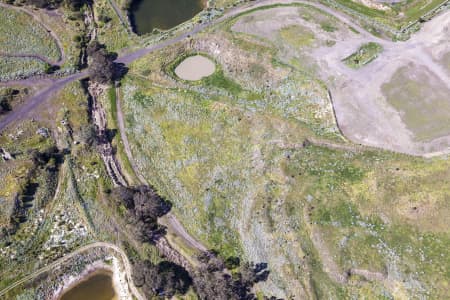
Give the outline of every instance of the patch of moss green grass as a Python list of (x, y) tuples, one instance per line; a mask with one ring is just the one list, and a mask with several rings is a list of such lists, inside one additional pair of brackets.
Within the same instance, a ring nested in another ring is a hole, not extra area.
[(382, 46), (374, 42), (370, 42), (360, 46), (360, 48), (354, 53), (347, 57), (342, 60), (348, 66), (352, 68), (357, 69), (362, 67), (368, 64), (377, 58), (378, 56), (383, 50)]
[[(429, 141), (450, 134), (450, 105), (448, 101), (448, 95), (450, 91), (440, 79), (432, 75), (425, 69), (418, 66), (407, 66), (399, 69), (394, 73), (390, 81), (382, 85), (382, 91), (388, 102), (397, 110), (401, 112), (401, 118), (406, 125), (414, 134), (415, 139), (419, 141)], [(420, 101), (423, 99), (428, 99), (425, 101)]]

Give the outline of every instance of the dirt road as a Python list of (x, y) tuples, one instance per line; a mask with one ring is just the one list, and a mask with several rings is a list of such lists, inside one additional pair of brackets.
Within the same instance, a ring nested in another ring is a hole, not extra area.
[(5, 295), (8, 292), (24, 283), (25, 283), (42, 274), (50, 271), (56, 268), (69, 260), (73, 258), (77, 255), (95, 248), (106, 248), (115, 252), (119, 254), (122, 260), (124, 266), (129, 287), (132, 293), (137, 299), (142, 300), (146, 300), (140, 293), (137, 289), (133, 282), (132, 275), (132, 268), (127, 256), (120, 248), (113, 244), (102, 242), (96, 242), (91, 244), (84, 246), (64, 256), (50, 264), (30, 274), (15, 282), (6, 288), (0, 291), (0, 297)]
[(77, 73), (61, 79), (56, 80), (47, 88), (36, 94), (27, 100), (22, 106), (6, 115), (0, 122), (0, 133), (8, 126), (14, 122), (21, 120), (25, 118), (38, 106), (44, 102), (50, 99), (53, 94), (63, 88), (66, 84), (86, 77), (88, 73), (86, 71), (84, 72)]
[[(223, 16), (210, 22), (196, 25), (190, 30), (182, 34), (171, 39), (166, 40), (158, 44), (138, 50), (134, 52), (123, 55), (116, 60), (116, 62), (128, 65), (134, 61), (150, 53), (180, 42), (186, 38), (196, 34), (208, 27), (228, 19), (255, 8), (276, 4), (284, 4), (295, 3), (306, 4), (320, 9), (334, 16), (343, 22), (353, 27), (366, 37), (372, 35), (358, 25), (348, 20), (348, 17), (321, 4), (304, 1), (274, 0), (263, 0), (261, 1), (254, 1), (242, 6), (234, 8), (229, 11)], [(0, 133), (13, 122), (26, 118), (29, 112), (48, 99), (67, 84), (71, 82), (88, 76), (87, 70), (82, 72), (72, 75), (59, 80), (55, 80), (49, 87), (29, 99), (21, 108), (10, 113), (0, 122)], [(22, 81), (15, 81), (11, 84), (17, 85), (22, 83), (29, 84), (34, 79), (26, 79)], [(8, 83), (3, 83), (3, 85), (8, 85)]]
[(52, 65), (60, 66), (64, 64), (65, 60), (65, 54), (63, 49), (62, 44), (58, 37), (47, 25), (42, 22), (36, 14), (29, 10), (22, 7), (15, 6), (0, 2), (0, 7), (12, 9), (18, 11), (25, 13), (30, 16), (46, 30), (52, 37), (55, 41), (59, 50), (60, 56), (59, 61), (52, 61), (42, 56), (33, 54), (19, 53), (21, 54), (13, 53), (15, 54), (10, 53), (6, 54), (0, 52), (0, 56), (23, 57), (27, 57), (36, 58)]
[[(207, 251), (206, 247), (196, 240), (190, 235), (187, 232), (180, 222), (176, 218), (173, 214), (169, 212), (169, 213), (162, 218), (164, 225), (168, 227), (168, 230), (174, 233), (183, 240), (184, 244), (185, 244), (191, 248), (202, 252)], [(127, 138), (125, 125), (121, 103), (120, 95), (118, 87), (116, 90), (116, 96), (117, 118), (120, 135), (123, 143), (125, 152), (128, 159), (132, 167), (134, 172), (138, 178), (141, 184), (148, 184), (145, 178), (139, 173), (134, 161), (131, 149)]]

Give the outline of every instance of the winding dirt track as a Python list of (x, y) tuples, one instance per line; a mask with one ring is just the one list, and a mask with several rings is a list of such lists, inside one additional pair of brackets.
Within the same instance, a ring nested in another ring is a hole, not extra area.
[[(198, 33), (208, 27), (219, 23), (223, 21), (255, 8), (276, 4), (306, 4), (318, 8), (335, 17), (344, 23), (349, 25), (356, 29), (363, 35), (369, 37), (373, 36), (358, 25), (348, 20), (348, 17), (341, 13), (333, 10), (321, 4), (306, 1), (284, 0), (261, 0), (251, 2), (243, 6), (237, 7), (229, 11), (223, 16), (210, 22), (196, 25), (190, 30), (180, 35), (152, 46), (140, 49), (134, 52), (123, 55), (116, 60), (116, 62), (128, 65), (134, 61), (150, 53), (164, 48), (177, 43), (189, 37)], [(84, 71), (58, 80), (53, 79), (49, 87), (43, 90), (29, 99), (21, 108), (11, 112), (0, 123), (0, 133), (4, 130), (11, 124), (27, 117), (29, 113), (39, 105), (48, 100), (55, 93), (64, 87), (68, 83), (84, 78), (88, 76), (88, 72)], [(24, 80), (11, 82), (11, 85), (29, 84), (34, 79), (26, 79)], [(373, 38), (374, 40), (386, 42), (377, 38)], [(7, 81), (1, 85), (10, 85)]]
[[(116, 88), (116, 96), (117, 118), (121, 139), (123, 143), (125, 152), (134, 172), (142, 184), (147, 184), (147, 182), (143, 176), (139, 173), (137, 168), (133, 159), (132, 152), (127, 138), (125, 124), (121, 104), (120, 94), (118, 88)], [(202, 244), (189, 235), (185, 229), (182, 225), (170, 211), (169, 213), (162, 218), (167, 221), (167, 225), (171, 231), (175, 232), (178, 236), (182, 238), (184, 243), (190, 247), (197, 250), (202, 252), (207, 251), (207, 248)]]
[[(14, 122), (18, 121), (25, 118), (38, 106), (46, 101), (50, 99), (53, 94), (61, 89), (67, 84), (74, 81), (84, 78), (88, 76), (88, 72), (80, 72), (58, 80), (53, 80), (49, 87), (39, 92), (35, 95), (29, 98), (22, 106), (8, 114), (0, 121), (0, 132), (1, 132)], [(15, 85), (20, 84), (17, 80), (14, 83)]]
[(145, 299), (140, 293), (137, 289), (133, 282), (132, 277), (132, 270), (131, 265), (126, 254), (117, 246), (113, 244), (102, 242), (97, 242), (84, 246), (66, 255), (46, 266), (30, 274), (15, 282), (6, 288), (0, 291), (0, 297), (4, 296), (6, 293), (20, 285), (46, 272), (48, 272), (58, 267), (72, 258), (79, 254), (95, 248), (106, 248), (113, 251), (117, 252), (120, 256), (124, 265), (129, 288), (134, 296), (139, 300), (143, 300)]
[(57, 35), (45, 24), (39, 19), (37, 15), (30, 11), (24, 8), (11, 5), (0, 2), (0, 7), (8, 8), (25, 13), (30, 16), (46, 30), (52, 37), (56, 42), (60, 55), (60, 59), (57, 61), (52, 61), (44, 56), (33, 54), (21, 53), (17, 54), (5, 53), (0, 52), (0, 56), (9, 57), (26, 57), (38, 59), (52, 65), (60, 66), (64, 64), (65, 60), (65, 54), (63, 50), (62, 44)]
[[(160, 43), (122, 56), (117, 59), (117, 62), (127, 65), (147, 54), (164, 48), (179, 42), (186, 38), (196, 34), (208, 27), (223, 21), (255, 8), (276, 4), (306, 4), (317, 8), (335, 17), (344, 23), (354, 28), (359, 31), (362, 37), (366, 37), (373, 41), (377, 41), (384, 46), (389, 46), (393, 43), (374, 37), (363, 28), (349, 20), (349, 17), (326, 6), (317, 3), (313, 3), (306, 1), (272, 0), (262, 0), (260, 1), (254, 1), (242, 6), (230, 10), (223, 16), (213, 21), (207, 23), (195, 25), (192, 29), (176, 37), (164, 41)], [(87, 77), (89, 72), (84, 71), (58, 80), (52, 80), (48, 87), (32, 97), (19, 109), (12, 112), (3, 119), (0, 123), (0, 133), (13, 123), (27, 117), (29, 113), (41, 104), (50, 99), (52, 95), (69, 83)], [(29, 275), (0, 292), (0, 296), (22, 283), (59, 265), (81, 252), (97, 247), (107, 247), (117, 252), (122, 256), (127, 273), (127, 277), (129, 281), (130, 287), (137, 297), (142, 300), (131, 279), (131, 267), (126, 256), (121, 249), (114, 245), (106, 243), (95, 243), (81, 248), (72, 253), (67, 255), (51, 264)], [(201, 250), (207, 249), (203, 245), (192, 238), (174, 216), (170, 215), (168, 219), (173, 229), (179, 236), (183, 237), (186, 243), (195, 248)], [(125, 146), (126, 153), (131, 163), (133, 163), (130, 147), (127, 139), (119, 97), (118, 99), (118, 119), (122, 140)], [(32, 79), (24, 80), (25, 85), (30, 83)], [(139, 176), (139, 180), (145, 182), (144, 178), (135, 173)], [(20, 80), (13, 83), (16, 84), (21, 84)]]

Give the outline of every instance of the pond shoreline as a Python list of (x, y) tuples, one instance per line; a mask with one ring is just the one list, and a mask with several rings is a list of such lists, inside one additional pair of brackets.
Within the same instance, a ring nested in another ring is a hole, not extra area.
[(107, 275), (111, 277), (112, 286), (117, 297), (119, 299), (131, 297), (126, 280), (122, 275), (117, 260), (113, 256), (112, 260), (112, 264), (108, 264), (103, 261), (97, 261), (85, 267), (82, 272), (74, 276), (72, 275), (62, 278), (63, 283), (54, 291), (52, 299), (55, 300), (60, 300), (66, 293), (70, 291), (78, 285), (89, 280), (90, 279), (95, 276), (101, 274)]
[[(133, 32), (139, 36), (145, 36), (146, 34), (150, 34), (155, 30), (159, 32), (163, 32), (171, 29), (190, 20), (209, 6), (208, 0), (192, 0), (183, 7), (177, 7), (177, 4), (175, 0), (161, 0), (157, 1), (151, 0), (131, 0), (127, 12), (128, 21)], [(151, 14), (155, 12), (155, 16)]]

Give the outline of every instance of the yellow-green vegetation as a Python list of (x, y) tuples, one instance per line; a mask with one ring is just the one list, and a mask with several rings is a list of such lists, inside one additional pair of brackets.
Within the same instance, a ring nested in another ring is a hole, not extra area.
[[(87, 110), (87, 99), (79, 83), (73, 83), (64, 88), (54, 99), (54, 103), (48, 111), (53, 116), (42, 119), (56, 121), (54, 122), (28, 121), (11, 128), (0, 136), (0, 146), (13, 155), (13, 159), (6, 161), (0, 161), (0, 180), (2, 208), (2, 221), (0, 229), (0, 264), (2, 271), (0, 289), (65, 254), (95, 238), (103, 237), (110, 227), (109, 222), (101, 212), (105, 212), (98, 200), (101, 191), (111, 186), (101, 162), (99, 155), (82, 143), (75, 145), (72, 137), (82, 141), (83, 131), (88, 125)], [(52, 149), (57, 144), (66, 149), (67, 155)]]
[(135, 43), (135, 35), (128, 32), (127, 24), (122, 24), (118, 16), (113, 9), (109, 1), (107, 0), (100, 0), (93, 3), (94, 10), (94, 14), (98, 25), (98, 38), (100, 42), (106, 45), (109, 51), (115, 52), (119, 52), (124, 49), (133, 46)]
[(280, 30), (280, 34), (282, 38), (292, 45), (294, 47), (299, 47), (310, 46), (314, 40), (314, 35), (312, 31), (306, 29), (296, 25), (292, 25), (284, 28)]
[(71, 71), (78, 67), (81, 48), (86, 30), (86, 25), (80, 17), (81, 16), (80, 12), (72, 12), (71, 10), (63, 8), (59, 8), (57, 13), (50, 16), (47, 14), (45, 10), (34, 10), (33, 13), (38, 17), (39, 21), (46, 25), (47, 28), (51, 29), (53, 34), (57, 37), (64, 53), (64, 61), (61, 67), (62, 70)]
[(403, 121), (414, 134), (416, 139), (420, 141), (427, 141), (447, 135), (450, 131), (450, 105), (448, 98), (450, 91), (442, 82), (441, 80), (429, 72), (426, 68), (414, 65), (410, 65), (401, 68), (396, 71), (389, 82), (382, 86), (383, 93), (390, 104), (397, 110), (401, 112), (401, 116)]
[[(127, 134), (138, 170), (163, 195), (174, 203), (173, 210), (191, 234), (224, 256), (239, 255), (249, 260), (268, 262), (272, 271), (268, 283), (260, 285), (264, 292), (282, 297), (342, 299), (351, 298), (409, 298), (413, 297), (446, 298), (450, 275), (447, 271), (450, 267), (445, 259), (450, 255), (447, 245), (450, 241), (448, 218), (450, 189), (444, 186), (450, 178), (448, 159), (427, 160), (345, 145), (347, 150), (337, 150), (342, 146), (333, 124), (326, 89), (314, 76), (313, 68), (306, 68), (303, 50), (307, 48), (302, 39), (300, 50), (293, 52), (300, 42), (288, 43), (296, 36), (283, 27), (265, 31), (257, 36), (239, 30), (239, 19), (217, 27), (186, 42), (147, 56), (133, 64), (121, 87)], [(171, 66), (186, 53), (206, 53), (218, 63), (219, 70), (211, 80), (191, 83), (177, 80), (171, 73)], [(256, 20), (244, 15), (244, 23), (249, 26)], [(214, 44), (220, 44), (220, 55), (215, 54)], [(328, 34), (315, 19), (308, 19)], [(343, 31), (341, 24), (334, 23), (332, 27)]]
[(360, 48), (354, 53), (347, 57), (343, 59), (343, 62), (350, 67), (356, 69), (360, 68), (368, 64), (377, 58), (378, 56), (383, 50), (382, 46), (379, 44), (374, 42), (370, 42), (360, 46)]
[(19, 54), (32, 55), (40, 55), (52, 61), (57, 61), (62, 57), (55, 40), (47, 31), (44, 27), (43, 27), (29, 15), (21, 11), (7, 8), (2, 6), (0, 10), (0, 51), (6, 54), (11, 54), (15, 55)]

